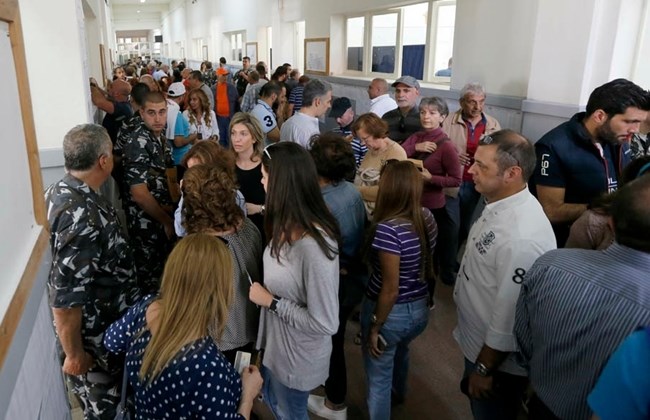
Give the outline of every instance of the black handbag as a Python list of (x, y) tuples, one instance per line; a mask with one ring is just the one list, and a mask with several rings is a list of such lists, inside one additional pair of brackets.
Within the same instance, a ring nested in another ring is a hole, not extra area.
[(128, 384), (128, 374), (126, 366), (126, 359), (125, 359), (123, 375), (121, 393), (121, 397), (117, 412), (114, 420), (131, 420), (132, 417), (127, 406), (126, 400)]

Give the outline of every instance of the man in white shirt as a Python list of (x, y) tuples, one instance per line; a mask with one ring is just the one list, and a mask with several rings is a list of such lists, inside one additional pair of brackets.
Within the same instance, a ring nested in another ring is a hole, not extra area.
[(265, 144), (268, 145), (280, 141), (280, 130), (277, 123), (277, 120), (272, 108), (283, 96), (286, 96), (286, 88), (274, 80), (265, 84), (260, 91), (260, 98), (250, 114), (257, 119), (265, 135)]
[(299, 144), (308, 149), (310, 148), (309, 143), (313, 135), (320, 134), (318, 118), (324, 115), (330, 107), (332, 102), (332, 87), (328, 82), (315, 79), (311, 79), (305, 86), (303, 97), (303, 107), (291, 117), (282, 125), (281, 132), (281, 141), (291, 141)]
[(389, 90), (389, 86), (386, 80), (382, 78), (374, 78), (368, 87), (368, 95), (370, 99), (370, 108), (369, 112), (376, 114), (380, 118), (387, 112), (397, 108), (397, 104), (395, 100), (391, 98), (388, 92)]
[(546, 252), (556, 248), (555, 237), (551, 226), (540, 204), (528, 190), (527, 181), (534, 170), (536, 160), (534, 146), (522, 136), (512, 130), (501, 130), (484, 137), (480, 142), (470, 169), (477, 191), (485, 197), (486, 205), (481, 215), (471, 228), (455, 287), (454, 296), (458, 313), (458, 324), (453, 333), (465, 357), (464, 383), (475, 419), (515, 420), (527, 386), (526, 370), (516, 362), (515, 357), (518, 350), (513, 330), (516, 304), (524, 276), (537, 258)]

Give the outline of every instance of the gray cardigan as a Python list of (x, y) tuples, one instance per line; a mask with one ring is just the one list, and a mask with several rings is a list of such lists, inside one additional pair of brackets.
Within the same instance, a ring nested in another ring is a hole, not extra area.
[[(338, 256), (333, 260), (329, 260), (312, 237), (308, 236), (294, 242), (291, 246), (285, 245), (281, 251), (281, 263), (271, 256), (269, 246), (265, 249), (263, 258), (265, 287), (273, 294), (282, 298), (277, 307), (277, 314), (270, 312), (267, 308), (262, 310), (258, 335), (257, 347), (265, 349), (263, 363), (284, 386), (303, 391), (309, 391), (324, 383), (328, 376), (330, 355), (332, 348), (331, 336), (338, 330), (338, 310), (339, 263)], [(328, 237), (328, 243), (336, 249), (336, 242)]]

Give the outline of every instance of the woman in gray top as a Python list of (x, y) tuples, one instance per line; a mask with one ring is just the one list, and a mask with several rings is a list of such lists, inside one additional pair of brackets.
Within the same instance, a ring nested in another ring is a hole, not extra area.
[(321, 194), (315, 166), (308, 152), (297, 143), (282, 142), (265, 148), (262, 163), (262, 183), (266, 190), (265, 231), (270, 241), (264, 253), (264, 286), (254, 282), (250, 289), (250, 300), (263, 307), (261, 315), (257, 346), (265, 349), (263, 364), (264, 399), (278, 419), (308, 420), (307, 405), (309, 391), (323, 383), (327, 378), (332, 345), (331, 336), (336, 333), (338, 326), (338, 295), (339, 267), (337, 239), (338, 235), (337, 222), (327, 208)]
[(261, 275), (261, 262), (263, 246), (259, 231), (237, 204), (233, 192), (235, 186), (232, 175), (222, 166), (200, 164), (192, 167), (185, 173), (182, 185), (184, 199), (183, 218), (184, 226), (188, 233), (203, 233), (219, 237), (226, 243), (233, 260), (233, 298), (222, 337), (214, 337), (219, 349), (231, 363), (235, 362), (236, 351), (241, 350), (249, 352), (253, 350), (259, 323), (259, 310), (248, 298), (248, 289), (250, 285), (250, 279), (259, 279)]

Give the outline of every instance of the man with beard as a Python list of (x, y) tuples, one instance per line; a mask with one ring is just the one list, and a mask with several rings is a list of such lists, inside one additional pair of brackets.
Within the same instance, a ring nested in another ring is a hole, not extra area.
[(567, 122), (563, 123), (546, 134), (535, 144), (537, 164), (533, 179), (536, 189), (536, 194), (554, 228), (558, 245), (561, 248), (566, 242), (571, 224), (585, 211), (592, 200), (603, 193), (612, 192), (617, 189), (619, 175), (631, 158), (629, 143), (632, 136), (638, 132), (650, 109), (650, 98), (647, 92), (627, 79), (616, 79), (596, 88), (590, 95), (585, 112), (577, 113)]

